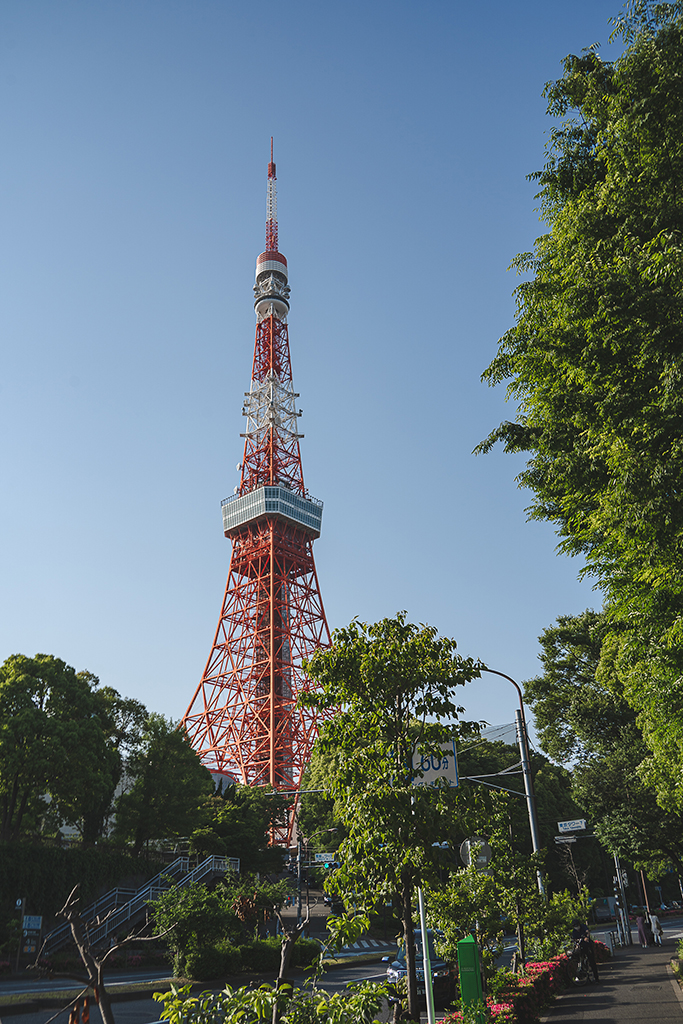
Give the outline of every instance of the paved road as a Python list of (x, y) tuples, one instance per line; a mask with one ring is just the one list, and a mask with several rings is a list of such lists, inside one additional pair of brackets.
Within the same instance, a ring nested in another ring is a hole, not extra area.
[[(0, 995), (15, 995), (19, 994), (38, 995), (42, 992), (49, 992), (67, 990), (72, 990), (78, 987), (78, 982), (74, 979), (57, 979), (53, 980), (45, 979), (27, 979), (21, 976), (4, 979), (0, 983)], [(117, 986), (169, 978), (169, 968), (157, 970), (126, 972), (119, 972), (105, 979), (107, 987), (115, 991)]]
[[(116, 1024), (149, 1024), (158, 1020), (160, 1005), (148, 996), (140, 999), (115, 1001), (112, 1005)], [(366, 979), (373, 980), (384, 980), (385, 974), (381, 964), (349, 965), (329, 971), (322, 980), (321, 984), (327, 991), (339, 991), (344, 989), (349, 982)], [(44, 1024), (58, 1012), (55, 1008), (34, 1012), (2, 1016), (2, 1024)], [(292, 975), (293, 982), (297, 985), (302, 985), (307, 979), (307, 975), (302, 973)], [(91, 1024), (100, 1024), (99, 1010), (91, 1006)], [(56, 1024), (66, 1024), (67, 1014), (66, 1010), (56, 1018)], [(159, 990), (166, 990), (169, 986), (160, 984)], [(2, 991), (8, 991), (3, 982)], [(142, 980), (139, 973), (135, 980)]]

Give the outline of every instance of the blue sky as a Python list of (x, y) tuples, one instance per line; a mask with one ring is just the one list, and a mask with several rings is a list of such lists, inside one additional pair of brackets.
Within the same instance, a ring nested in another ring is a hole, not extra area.
[[(281, 249), (288, 258), (292, 291), (290, 334), (295, 387), (301, 393), (304, 474), (309, 491), (325, 502), (322, 534), (314, 549), (330, 627), (392, 615), (399, 609), (457, 639), (459, 649), (522, 681), (538, 671), (538, 634), (558, 616), (601, 604), (599, 596), (575, 579), (581, 564), (556, 555), (553, 527), (525, 521), (529, 497), (514, 484), (523, 460), (500, 453), (474, 458), (472, 448), (514, 408), (478, 380), (513, 318), (511, 258), (542, 232), (527, 174), (541, 167), (547, 130), (542, 85), (561, 74), (562, 57), (599, 41), (605, 58), (616, 0), (357, 2), (181, 0), (4, 0), (0, 12), (0, 440), (2, 565), (0, 588), (0, 661), (13, 653), (49, 652), (169, 716), (181, 717), (201, 676), (214, 634), (229, 564), (230, 544), (221, 534), (220, 502), (238, 482), (242, 396), (249, 384), (254, 332), (252, 289), (255, 258), (263, 247), (266, 173), (270, 135), (275, 136)], [(511, 722), (515, 706), (513, 687), (489, 678), (462, 691), (468, 717)]]

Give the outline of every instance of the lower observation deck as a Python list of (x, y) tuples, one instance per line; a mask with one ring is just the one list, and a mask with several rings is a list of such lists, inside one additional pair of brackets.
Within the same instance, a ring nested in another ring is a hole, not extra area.
[(241, 496), (237, 495), (224, 499), (222, 503), (223, 529), (226, 535), (242, 525), (267, 515), (273, 515), (291, 521), (303, 528), (315, 538), (320, 537), (323, 506), (322, 502), (314, 498), (306, 498), (281, 486), (263, 486)]

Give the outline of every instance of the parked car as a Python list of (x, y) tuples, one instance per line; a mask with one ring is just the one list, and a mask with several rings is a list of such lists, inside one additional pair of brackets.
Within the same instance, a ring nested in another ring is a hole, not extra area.
[[(433, 989), (435, 1004), (442, 1006), (446, 1005), (455, 997), (455, 986), (456, 972), (453, 967), (437, 954), (434, 944), (434, 934), (433, 930), (428, 930), (428, 940)], [(402, 978), (406, 978), (407, 972), (404, 946), (399, 948), (396, 958), (391, 962), (389, 957), (383, 957), (383, 962), (387, 962), (387, 981), (394, 984)], [(414, 933), (416, 949), (416, 966), (418, 997), (426, 1002), (421, 929), (416, 929)]]

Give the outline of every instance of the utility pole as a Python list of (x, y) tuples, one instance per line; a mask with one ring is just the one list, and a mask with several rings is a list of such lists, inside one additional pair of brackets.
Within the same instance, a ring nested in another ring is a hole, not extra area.
[[(537, 817), (536, 804), (530, 765), (525, 721), (521, 710), (516, 710), (515, 716), (527, 804), (532, 841), (533, 853), (538, 853), (541, 848)], [(545, 895), (545, 890), (542, 872), (537, 868), (537, 882), (540, 894)]]
[[(516, 727), (522, 765), (526, 798), (530, 825), (533, 852), (538, 853), (541, 847), (538, 828), (536, 806), (530, 763), (530, 759), (522, 690), (518, 683), (511, 677), (505, 673), (481, 665), (480, 671), (500, 676), (510, 682), (517, 690), (520, 708), (515, 714)], [(545, 896), (545, 889), (542, 872), (537, 868), (537, 882), (540, 893)]]
[(621, 898), (621, 906), (620, 910), (624, 937), (628, 936), (628, 945), (633, 944), (628, 908), (622, 871), (619, 858), (616, 852), (613, 854), (618, 888)]

